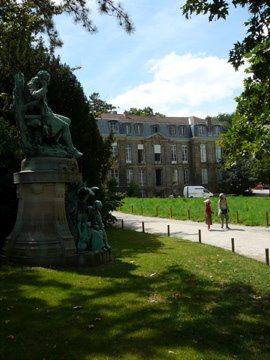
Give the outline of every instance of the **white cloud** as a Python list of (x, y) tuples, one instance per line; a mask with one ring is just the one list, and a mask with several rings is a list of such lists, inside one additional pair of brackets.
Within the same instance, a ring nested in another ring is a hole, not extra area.
[(152, 78), (151, 82), (143, 83), (115, 97), (110, 98), (109, 101), (120, 108), (120, 112), (133, 107), (142, 108), (148, 106), (152, 107), (154, 111), (161, 112), (168, 116), (186, 116), (195, 115), (199, 116), (214, 115), (220, 113), (229, 113), (235, 110), (235, 106), (234, 97), (240, 94), (243, 88), (244, 71), (242, 69), (236, 72), (226, 59), (203, 54), (191, 55), (193, 54), (178, 55), (173, 52), (160, 59), (151, 59), (148, 64)]

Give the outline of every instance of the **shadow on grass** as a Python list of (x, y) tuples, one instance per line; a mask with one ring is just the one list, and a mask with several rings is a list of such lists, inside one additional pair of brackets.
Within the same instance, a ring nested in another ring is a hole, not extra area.
[[(1, 359), (55, 359), (60, 360), (109, 359), (205, 359), (269, 359), (269, 326), (267, 318), (270, 313), (269, 297), (259, 296), (253, 288), (243, 282), (216, 281), (207, 276), (198, 275), (196, 271), (188, 270), (182, 265), (168, 259), (171, 248), (166, 247), (163, 242), (153, 235), (133, 233), (126, 230), (124, 240), (119, 238), (120, 231), (110, 231), (110, 238), (117, 260), (113, 263), (96, 268), (67, 270), (36, 269), (5, 266), (1, 268), (0, 317), (2, 320), (0, 324)], [(155, 259), (149, 268), (143, 265), (140, 255), (150, 260), (156, 251), (164, 265), (155, 271)], [(202, 248), (198, 245), (198, 254)]]

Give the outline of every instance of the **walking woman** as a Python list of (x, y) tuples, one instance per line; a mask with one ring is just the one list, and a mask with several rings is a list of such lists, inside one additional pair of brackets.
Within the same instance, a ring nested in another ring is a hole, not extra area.
[(212, 214), (213, 212), (211, 206), (211, 201), (210, 199), (206, 199), (204, 202), (205, 206), (204, 208), (205, 218), (205, 222), (207, 225), (208, 230), (210, 230), (210, 226), (212, 225)]
[(222, 230), (224, 226), (224, 222), (225, 220), (226, 228), (229, 229), (230, 229), (228, 225), (229, 217), (229, 209), (226, 197), (225, 196), (222, 192), (220, 195), (219, 193), (218, 208), (218, 214), (221, 220), (221, 226)]

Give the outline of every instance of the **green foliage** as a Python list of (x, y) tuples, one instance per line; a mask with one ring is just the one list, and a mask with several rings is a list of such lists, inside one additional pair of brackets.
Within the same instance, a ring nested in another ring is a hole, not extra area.
[(13, 173), (17, 172), (20, 168), (20, 163), (22, 159), (22, 154), (20, 149), (18, 133), (16, 128), (10, 125), (8, 121), (0, 117), (0, 200), (0, 217), (1, 221), (0, 234), (0, 248), (5, 237), (10, 233), (15, 222), (17, 210), (17, 201), (15, 185), (13, 183)]
[(130, 115), (147, 116), (151, 116), (164, 117), (166, 116), (162, 114), (157, 112), (154, 112), (152, 108), (150, 107), (146, 107), (142, 109), (136, 108), (131, 108), (127, 111), (125, 111), (125, 114)]
[(256, 179), (256, 183), (260, 183), (270, 185), (270, 162), (262, 160), (260, 161), (257, 160), (252, 162), (252, 173), (255, 179)]
[(240, 159), (233, 165), (226, 168), (223, 163), (220, 164), (221, 168), (221, 180), (218, 185), (223, 191), (223, 192), (236, 194), (237, 195), (244, 195), (247, 189), (251, 188), (254, 186), (256, 178), (253, 176), (255, 175), (252, 169), (252, 163), (243, 159)]
[[(64, 0), (60, 2), (50, 1), (30, 0), (15, 1), (17, 0), (6, 0), (5, 2), (1, 1), (0, 9), (1, 13), (0, 34), (1, 44), (4, 39), (6, 46), (10, 46), (13, 50), (6, 56), (10, 56), (11, 61), (16, 61), (11, 57), (15, 50), (19, 58), (20, 52), (29, 50), (33, 44), (39, 41), (42, 37), (49, 40), (49, 47), (52, 51), (58, 46), (62, 45), (59, 35), (54, 22), (54, 17), (61, 14), (67, 14), (71, 16), (75, 22), (83, 26), (84, 29), (89, 32), (95, 32), (97, 29), (90, 16), (90, 9), (88, 4), (83, 0), (73, 0), (75, 1)], [(128, 15), (123, 9), (120, 4), (116, 4), (109, 0), (97, 1), (97, 5), (100, 11), (116, 18), (121, 26), (123, 26), (127, 32), (133, 31), (134, 27)], [(92, 2), (91, 7), (95, 6)]]
[[(89, 106), (88, 101), (79, 82), (68, 66), (61, 64), (59, 58), (55, 58), (44, 53), (43, 55), (33, 59), (32, 65), (26, 69), (25, 77), (27, 81), (39, 70), (41, 66), (49, 71), (51, 75), (51, 81), (48, 94), (48, 103), (55, 113), (63, 114), (71, 119), (71, 131), (74, 144), (84, 155), (78, 160), (80, 169), (83, 174), (83, 179), (91, 186), (97, 186), (101, 189), (100, 194), (101, 198), (107, 173), (111, 165), (111, 146), (112, 138), (110, 137), (104, 142), (98, 130), (95, 118), (89, 112)], [(15, 169), (11, 166), (10, 161), (18, 156), (18, 152), (14, 152), (12, 156), (8, 155), (1, 158), (6, 165), (6, 172), (7, 176), (1, 178), (9, 184), (12, 200), (14, 191), (13, 184), (12, 173), (20, 169), (19, 160)], [(9, 115), (10, 123), (14, 123), (12, 111), (3, 99), (2, 104), (1, 113), (5, 115)], [(6, 82), (7, 88), (1, 88), (6, 93), (10, 90), (11, 78)], [(5, 141), (10, 138), (1, 134), (0, 140)], [(6, 145), (2, 147), (7, 154), (9, 147)], [(8, 193), (6, 188), (2, 186), (4, 193)], [(15, 135), (12, 144), (15, 145)], [(37, 59), (41, 59), (39, 64)], [(3, 110), (4, 106), (8, 110)]]
[(128, 186), (127, 192), (127, 196), (130, 197), (140, 197), (140, 189), (138, 185), (135, 181), (131, 181)]
[(89, 103), (90, 113), (96, 118), (98, 118), (101, 114), (110, 112), (116, 108), (114, 105), (110, 104), (105, 101), (100, 99), (100, 97), (99, 93), (93, 92), (89, 97)]
[(0, 44), (1, 42), (0, 59), (1, 67), (5, 67), (5, 72), (13, 74), (23, 68), (26, 68), (31, 61), (35, 50), (42, 48), (43, 50), (47, 50), (40, 35), (47, 33), (50, 39), (52, 48), (62, 45), (55, 30), (52, 16), (57, 13), (56, 11), (56, 7), (49, 2), (34, 1), (30, 2), (25, 0), (21, 2), (13, 0), (8, 0), (4, 3), (2, 0), (0, 7), (1, 12), (0, 33)]
[[(10, 175), (12, 175), (10, 171), (18, 169), (16, 168), (20, 162), (22, 158), (22, 154), (20, 149), (18, 132), (15, 126), (10, 125), (8, 121), (1, 117), (0, 118), (0, 167), (1, 171), (5, 170)], [(0, 181), (3, 181), (2, 177), (0, 177)]]
[[(234, 48), (230, 51), (229, 60), (237, 70), (240, 65), (244, 64), (245, 56), (252, 51), (259, 44), (263, 43), (269, 36), (269, 25), (270, 9), (268, 1), (244, 0), (233, 0), (232, 3), (234, 7), (247, 8), (248, 12), (248, 19), (243, 23), (247, 29), (246, 36), (241, 42), (238, 41), (234, 44)], [(199, 14), (206, 15), (207, 13), (209, 21), (220, 19), (226, 19), (230, 13), (230, 2), (226, 0), (213, 1), (207, 0), (186, 0), (182, 10), (186, 18), (190, 18), (193, 14), (197, 15)]]
[(224, 113), (220, 113), (216, 116), (212, 117), (212, 121), (216, 123), (220, 123), (223, 125), (221, 126), (229, 127), (233, 124), (232, 123), (233, 114)]
[[(244, 91), (237, 99), (237, 109), (232, 120), (232, 127), (224, 136), (222, 144), (227, 154), (226, 160), (227, 166), (235, 166), (240, 159), (244, 157), (248, 161), (254, 159), (260, 161), (270, 161), (270, 125), (269, 121), (270, 117), (270, 80), (269, 76), (270, 70), (270, 52), (269, 54), (270, 42), (269, 36), (270, 30), (269, 22), (270, 14), (269, 1), (239, 0), (235, 0), (232, 2), (235, 7), (247, 7), (249, 18), (244, 24), (247, 30), (246, 37), (241, 41), (236, 43), (230, 53), (229, 60), (237, 70), (246, 60), (250, 66), (246, 71), (249, 75), (244, 81)], [(228, 0), (213, 1), (206, 0), (187, 0), (182, 8), (184, 14), (188, 18), (193, 14), (208, 14), (210, 21), (221, 18), (226, 19), (230, 12)]]
[(110, 229), (107, 235), (114, 251), (115, 261), (100, 267), (69, 270), (2, 266), (0, 274), (1, 286), (0, 329), (1, 353), (2, 359), (16, 359), (25, 360), (31, 359), (100, 360), (140, 360), (144, 359), (159, 360), (182, 359), (189, 360), (208, 359), (215, 360), (250, 359), (269, 360), (269, 320), (267, 315), (270, 311), (269, 296), (269, 266), (222, 249), (178, 239), (122, 230)]
[(263, 43), (257, 46), (248, 56), (249, 68), (247, 69), (248, 77), (244, 82), (244, 91), (237, 99), (238, 104), (236, 112), (232, 122), (232, 127), (227, 133), (222, 136), (223, 139), (221, 143), (224, 148), (228, 156), (227, 163), (232, 164), (239, 159), (244, 158), (248, 160), (254, 160), (266, 162), (270, 160), (270, 95), (270, 80), (269, 76), (270, 70), (270, 56), (269, 51), (270, 41), (269, 39)]
[[(74, 144), (85, 155), (78, 161), (85, 181), (91, 186), (95, 185), (99, 187), (102, 195), (104, 184), (108, 170), (111, 165), (111, 146), (112, 138), (110, 137), (104, 142), (100, 136), (94, 116), (90, 112), (89, 103), (84, 94), (82, 87), (68, 66), (61, 64), (60, 59), (53, 56), (55, 48), (62, 45), (53, 20), (54, 16), (65, 13), (69, 14), (88, 31), (93, 32), (95, 28), (89, 16), (89, 10), (85, 1), (77, 0), (73, 1), (65, 0), (57, 4), (51, 1), (27, 0), (18, 1), (14, 0), (9, 0), (0, 4), (1, 15), (0, 28), (0, 41), (1, 45), (0, 52), (0, 115), (14, 125), (14, 115), (11, 108), (12, 100), (12, 92), (14, 84), (14, 75), (19, 71), (23, 72), (27, 81), (42, 68), (48, 70), (51, 75), (51, 82), (48, 97), (49, 104), (54, 112), (65, 115), (71, 119), (71, 131)], [(20, 170), (19, 161), (21, 155), (16, 149), (16, 135), (13, 149), (8, 146), (3, 151), (4, 145), (0, 150), (1, 161), (5, 163), (1, 180), (1, 189), (8, 199), (13, 196), (14, 189), (9, 191), (5, 186), (13, 189), (12, 172)], [(128, 16), (119, 5), (115, 5), (112, 1), (98, 1), (98, 6), (102, 12), (115, 16), (127, 31), (132, 31), (132, 25)], [(3, 135), (6, 130), (1, 128), (0, 141), (10, 141), (10, 136)], [(5, 222), (5, 217), (0, 218)], [(16, 169), (12, 166), (16, 163)]]
[(103, 179), (102, 173), (104, 160), (108, 161), (109, 157), (104, 157), (104, 151), (103, 141), (99, 133), (95, 119), (89, 112), (89, 105), (80, 83), (67, 65), (62, 65), (59, 59), (53, 59), (48, 65), (47, 69), (51, 75), (51, 81), (48, 93), (48, 102), (50, 106), (55, 113), (63, 114), (71, 119), (71, 131), (74, 144), (84, 155), (78, 159), (80, 169), (83, 174), (84, 180), (91, 186), (97, 186), (101, 187), (101, 182)]
[[(116, 208), (120, 203), (121, 197), (117, 192), (113, 194), (113, 187), (107, 188), (106, 182), (108, 172), (112, 165), (113, 161), (111, 151), (111, 147), (113, 140), (112, 134), (103, 140), (99, 132), (94, 114), (90, 112), (90, 108), (89, 103), (84, 94), (82, 87), (68, 66), (59, 63), (59, 59), (56, 59), (50, 63), (49, 69), (52, 79), (49, 91), (49, 104), (55, 112), (62, 114), (71, 118), (71, 129), (74, 145), (83, 153), (82, 157), (78, 159), (79, 166), (83, 176), (83, 180), (90, 186), (97, 186), (100, 190), (97, 196), (103, 203), (103, 218), (105, 223), (112, 222), (113, 218), (110, 212)], [(104, 101), (100, 100), (103, 104), (107, 104)], [(60, 97), (63, 101), (58, 101)]]
[(110, 178), (107, 182), (102, 201), (104, 205), (102, 211), (103, 220), (106, 225), (113, 224), (116, 220), (115, 216), (112, 215), (112, 211), (113, 211), (122, 206), (123, 201), (125, 194), (122, 193), (117, 190), (118, 185), (117, 182), (115, 178)]

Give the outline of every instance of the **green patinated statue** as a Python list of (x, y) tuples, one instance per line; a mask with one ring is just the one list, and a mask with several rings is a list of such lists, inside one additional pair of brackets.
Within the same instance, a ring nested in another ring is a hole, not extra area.
[(88, 186), (82, 186), (78, 191), (78, 198), (77, 217), (76, 221), (77, 225), (77, 248), (79, 252), (81, 252), (87, 250), (91, 250), (91, 236), (88, 212), (88, 203), (87, 203), (90, 196), (94, 196), (95, 195), (92, 189), (87, 187)]
[(13, 103), (17, 125), (20, 133), (22, 149), (27, 156), (46, 156), (78, 158), (82, 155), (73, 145), (69, 127), (72, 120), (64, 116), (56, 114), (48, 107), (47, 98), (48, 87), (50, 80), (50, 75), (46, 70), (42, 70), (25, 85), (24, 75), (20, 72), (15, 75), (15, 85), (13, 95)]
[(90, 206), (88, 211), (89, 211), (90, 226), (92, 243), (92, 251), (97, 252), (105, 251), (110, 249), (111, 248), (107, 240), (107, 236), (102, 218), (100, 211), (102, 208), (102, 202), (98, 200), (96, 200), (91, 208), (91, 206)]
[(77, 218), (77, 249), (79, 252), (88, 251), (92, 251), (95, 253), (100, 253), (112, 249), (108, 243), (105, 228), (100, 211), (102, 207), (101, 201), (95, 199), (93, 206), (88, 206), (87, 202), (90, 196), (94, 196), (95, 192), (98, 188), (94, 187), (90, 188), (86, 186), (82, 186), (78, 191), (79, 201), (78, 199)]

